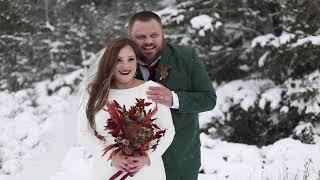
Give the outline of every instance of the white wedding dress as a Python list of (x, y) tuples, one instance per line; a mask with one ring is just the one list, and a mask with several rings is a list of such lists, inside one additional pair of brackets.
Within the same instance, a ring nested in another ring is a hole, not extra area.
[[(107, 142), (102, 141), (95, 137), (89, 129), (85, 111), (86, 103), (82, 103), (79, 112), (79, 132), (78, 141), (93, 158), (91, 167), (90, 168), (90, 180), (107, 180), (118, 171), (115, 167), (111, 166), (111, 160), (107, 161), (110, 153), (105, 156), (101, 157), (103, 148), (114, 142), (114, 138), (103, 129), (109, 116), (108, 112), (101, 110), (97, 113), (95, 117), (96, 129), (98, 133), (104, 136), (107, 136)], [(151, 164), (142, 168), (139, 172), (132, 177), (128, 176), (127, 180), (166, 180), (164, 167), (162, 159), (162, 155), (170, 145), (173, 139), (175, 133), (171, 115), (170, 109), (164, 105), (158, 104), (158, 110), (155, 116), (155, 123), (162, 129), (166, 129), (166, 133), (160, 140), (156, 150), (152, 152), (148, 152)], [(152, 103), (147, 110), (154, 108), (156, 104), (147, 98), (145, 92), (149, 86), (159, 86), (158, 84), (152, 81), (148, 81), (136, 87), (127, 89), (110, 89), (108, 100), (116, 100), (122, 108), (123, 104), (128, 108), (136, 103), (136, 98), (143, 98)], [(88, 97), (85, 98), (84, 102), (87, 102)], [(119, 177), (123, 177), (124, 173)]]

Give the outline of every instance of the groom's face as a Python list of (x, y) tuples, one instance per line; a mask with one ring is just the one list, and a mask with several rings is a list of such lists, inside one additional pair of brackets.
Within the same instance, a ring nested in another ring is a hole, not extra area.
[(143, 60), (147, 62), (146, 63), (150, 64), (157, 59), (160, 55), (164, 47), (164, 37), (162, 29), (160, 25), (156, 20), (152, 19), (148, 21), (135, 21), (129, 34), (129, 38), (133, 40), (137, 45), (139, 50), (143, 57)]

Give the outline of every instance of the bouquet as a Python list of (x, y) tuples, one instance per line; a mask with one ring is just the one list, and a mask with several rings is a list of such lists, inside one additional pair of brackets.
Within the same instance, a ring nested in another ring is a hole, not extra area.
[[(107, 152), (112, 151), (108, 159), (109, 161), (112, 157), (112, 156), (121, 151), (128, 156), (145, 155), (147, 150), (155, 150), (158, 144), (161, 137), (163, 137), (165, 130), (160, 129), (153, 121), (157, 119), (153, 117), (158, 110), (157, 106), (147, 112), (145, 108), (153, 103), (145, 102), (145, 99), (136, 99), (136, 103), (127, 110), (125, 106), (121, 107), (115, 100), (111, 102), (108, 101), (104, 109), (110, 114), (110, 118), (106, 122), (105, 130), (115, 138), (115, 143), (112, 144), (104, 148), (102, 156), (105, 156)], [(113, 180), (119, 176), (124, 172), (118, 171), (108, 180)], [(131, 173), (127, 173), (120, 179), (125, 179)], [(106, 138), (99, 138), (102, 139)]]

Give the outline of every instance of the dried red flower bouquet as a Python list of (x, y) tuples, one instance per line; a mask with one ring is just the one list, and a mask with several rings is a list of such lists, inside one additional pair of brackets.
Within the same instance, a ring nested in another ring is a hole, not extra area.
[[(110, 117), (107, 121), (105, 128), (105, 130), (115, 138), (115, 143), (112, 144), (104, 148), (102, 156), (105, 156), (106, 153), (112, 150), (111, 154), (108, 158), (109, 161), (112, 157), (112, 156), (121, 151), (127, 155), (132, 156), (141, 155), (139, 156), (145, 155), (147, 151), (151, 149), (154, 151), (156, 148), (160, 139), (164, 134), (166, 130), (160, 129), (154, 122), (155, 118), (152, 117), (156, 114), (158, 108), (156, 107), (147, 111), (144, 109), (153, 103), (145, 102), (145, 99), (136, 99), (136, 105), (132, 106), (127, 110), (125, 106), (121, 107), (116, 101), (108, 102), (104, 108), (110, 115)], [(119, 171), (113, 176), (109, 179), (111, 180), (121, 175), (122, 171)], [(122, 179), (130, 175), (128, 172)], [(104, 140), (106, 138), (99, 138)]]

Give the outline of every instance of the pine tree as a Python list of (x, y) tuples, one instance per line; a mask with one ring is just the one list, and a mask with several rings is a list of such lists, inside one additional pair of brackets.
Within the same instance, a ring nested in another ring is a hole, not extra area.
[[(177, 5), (171, 9), (171, 14), (168, 10), (159, 12), (164, 18), (169, 34), (168, 38), (180, 44), (189, 44), (198, 49), (205, 63), (211, 79), (217, 82), (218, 87), (234, 82), (267, 81), (273, 83), (261, 83), (255, 102), (248, 108), (241, 103), (247, 99), (245, 98), (238, 102), (233, 96), (223, 102), (231, 105), (228, 112), (220, 116), (214, 116), (212, 121), (203, 130), (207, 132), (212, 127), (216, 128), (221, 137), (230, 141), (252, 144), (263, 145), (272, 143), (279, 139), (290, 136), (295, 128), (303, 122), (310, 122), (314, 124), (319, 117), (319, 112), (310, 110), (319, 106), (319, 86), (313, 85), (318, 83), (319, 76), (317, 70), (320, 64), (319, 57), (319, 43), (314, 42), (309, 39), (320, 35), (319, 3), (311, 0), (291, 1), (279, 1), (269, 0), (259, 1), (255, 0), (241, 1), (228, 1), (199, 0), (187, 2), (179, 1)], [(276, 106), (264, 98), (273, 90), (282, 99)], [(247, 88), (239, 86), (238, 92), (241, 93), (241, 88)], [(302, 41), (310, 41), (305, 43)]]

